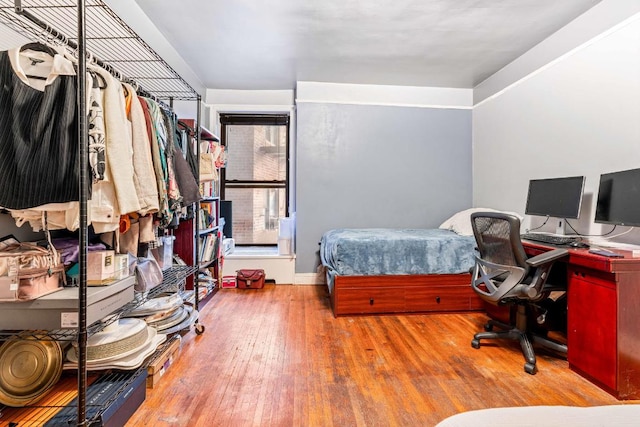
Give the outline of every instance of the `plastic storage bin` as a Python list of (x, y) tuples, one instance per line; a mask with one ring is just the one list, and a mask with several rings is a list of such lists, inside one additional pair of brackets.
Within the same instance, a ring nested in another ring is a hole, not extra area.
[(172, 266), (173, 254), (173, 247), (175, 236), (162, 236), (157, 239), (161, 245), (151, 250), (152, 254), (158, 263), (162, 270), (167, 270)]

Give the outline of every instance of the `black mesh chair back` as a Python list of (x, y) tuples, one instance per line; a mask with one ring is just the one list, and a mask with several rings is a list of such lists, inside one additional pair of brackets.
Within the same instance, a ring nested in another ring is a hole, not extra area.
[(515, 216), (508, 214), (496, 212), (478, 212), (471, 215), (471, 222), (479, 254), (476, 258), (472, 285), (475, 291), (484, 299), (492, 303), (496, 304), (506, 297), (519, 297), (528, 298), (528, 295), (520, 295), (520, 291), (526, 287), (529, 266), (526, 261), (527, 257), (520, 239), (520, 220)]
[(474, 234), (479, 252), (482, 259), (498, 264), (517, 266), (528, 269), (526, 262), (527, 257), (521, 242), (520, 235), (520, 221), (517, 217), (508, 214), (489, 212), (484, 213), (480, 212), (472, 214), (471, 218)]

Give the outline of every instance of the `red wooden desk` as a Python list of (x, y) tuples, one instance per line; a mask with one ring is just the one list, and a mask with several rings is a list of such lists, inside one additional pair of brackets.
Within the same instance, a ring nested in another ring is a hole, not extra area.
[[(620, 399), (640, 399), (640, 257), (633, 258), (629, 252), (606, 248), (625, 255), (625, 258), (610, 258), (589, 253), (587, 249), (569, 249), (569, 258), (563, 261), (567, 266), (568, 306), (567, 331), (568, 359), (571, 369), (579, 373)], [(526, 252), (530, 255), (535, 255), (554, 248), (540, 244), (523, 240)]]

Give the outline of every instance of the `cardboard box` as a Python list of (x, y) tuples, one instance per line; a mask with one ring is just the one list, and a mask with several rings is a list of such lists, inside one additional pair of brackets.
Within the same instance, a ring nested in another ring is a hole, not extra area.
[(114, 272), (114, 279), (119, 280), (123, 279), (129, 276), (129, 254), (116, 254), (114, 258), (115, 269)]
[[(51, 330), (73, 328), (78, 328), (79, 316), (78, 310), (79, 304), (79, 291), (77, 287), (63, 289), (30, 301), (20, 302), (0, 302), (0, 324), (4, 329), (17, 330)], [(132, 276), (123, 280), (115, 282), (109, 286), (91, 287), (87, 289), (87, 299), (86, 316), (88, 326), (100, 320), (134, 300), (134, 286), (135, 280)]]
[(103, 251), (89, 251), (87, 254), (87, 285), (105, 285), (114, 280), (115, 268), (115, 254), (113, 250), (107, 250)]
[(181, 348), (181, 335), (174, 335), (164, 346), (164, 350), (150, 358), (147, 367), (147, 371), (146, 388), (154, 388), (158, 383), (160, 379), (178, 356)]

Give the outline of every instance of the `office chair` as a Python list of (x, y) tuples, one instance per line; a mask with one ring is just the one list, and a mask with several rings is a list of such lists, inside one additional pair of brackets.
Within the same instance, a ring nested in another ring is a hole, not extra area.
[[(525, 358), (524, 371), (533, 375), (537, 371), (535, 354), (532, 343), (536, 343), (562, 353), (566, 353), (567, 349), (566, 345), (551, 340), (542, 335), (535, 334), (528, 326), (527, 312), (532, 312), (531, 305), (540, 311), (540, 303), (549, 297), (550, 291), (567, 288), (551, 286), (546, 281), (552, 266), (555, 261), (568, 255), (568, 249), (554, 249), (531, 258), (527, 257), (520, 238), (520, 220), (515, 216), (499, 212), (476, 212), (471, 215), (471, 222), (479, 253), (472, 273), (472, 288), (484, 300), (495, 305), (516, 305), (515, 325), (507, 325), (494, 321), (489, 321), (485, 326), (485, 332), (476, 333), (471, 345), (478, 350), (481, 339), (505, 338), (519, 341)], [(497, 325), (507, 330), (495, 331), (491, 330)], [(538, 319), (541, 324), (545, 317), (544, 311)]]

